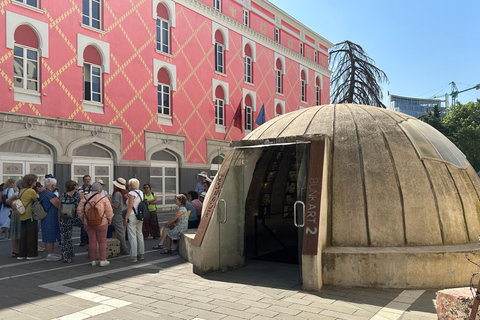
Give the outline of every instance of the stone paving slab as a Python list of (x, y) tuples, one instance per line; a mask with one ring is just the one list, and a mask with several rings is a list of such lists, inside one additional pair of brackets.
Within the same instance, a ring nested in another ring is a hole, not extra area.
[[(110, 266), (103, 268), (90, 266), (86, 253), (86, 248), (75, 245), (78, 254), (74, 263), (48, 262), (43, 260), (29, 261), (20, 261), (10, 258), (11, 242), (0, 239), (0, 286), (2, 293), (0, 300), (0, 319), (59, 319), (64, 320), (95, 319), (102, 320), (121, 319), (224, 320), (253, 319), (257, 320), (274, 319), (352, 319), (402, 319), (411, 320), (436, 319), (435, 308), (435, 290), (411, 290), (325, 287), (319, 292), (304, 292), (298, 280), (298, 266), (249, 260), (246, 267), (224, 273), (214, 273), (200, 276), (193, 273), (191, 265), (176, 254), (165, 256), (159, 254), (158, 250), (147, 250), (144, 261), (134, 264), (125, 262), (126, 257), (110, 258)], [(146, 248), (151, 248), (158, 240), (146, 240)], [(78, 230), (75, 240), (78, 244)], [(57, 245), (54, 250), (59, 253)]]

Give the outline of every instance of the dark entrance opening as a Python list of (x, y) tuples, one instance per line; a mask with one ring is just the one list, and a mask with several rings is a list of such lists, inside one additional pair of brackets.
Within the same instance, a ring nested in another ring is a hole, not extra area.
[(299, 264), (299, 245), (302, 239), (303, 230), (295, 225), (294, 216), (294, 207), (298, 197), (298, 192), (301, 188), (298, 181), (300, 157), (304, 157), (304, 152), (299, 152), (296, 143), (265, 148), (256, 164), (252, 180), (247, 195), (245, 205), (245, 258), (293, 264)]

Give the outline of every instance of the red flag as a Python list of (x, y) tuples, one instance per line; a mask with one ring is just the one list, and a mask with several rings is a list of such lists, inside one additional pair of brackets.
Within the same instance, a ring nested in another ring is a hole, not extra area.
[(240, 101), (240, 102), (235, 113), (234, 117), (234, 121), (233, 126), (239, 128), (243, 133), (242, 118), (242, 101)]

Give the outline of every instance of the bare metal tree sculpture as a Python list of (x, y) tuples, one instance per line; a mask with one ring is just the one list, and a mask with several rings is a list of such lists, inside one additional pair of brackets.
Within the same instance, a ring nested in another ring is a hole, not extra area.
[(389, 82), (387, 75), (381, 70), (374, 65), (374, 60), (369, 57), (364, 51), (362, 47), (350, 41), (344, 41), (332, 47), (329, 54), (330, 56), (329, 62), (330, 68), (333, 72), (331, 83), (332, 88), (331, 99), (331, 103), (355, 103), (369, 105), (386, 108), (382, 102), (383, 96), (382, 89), (380, 84)]

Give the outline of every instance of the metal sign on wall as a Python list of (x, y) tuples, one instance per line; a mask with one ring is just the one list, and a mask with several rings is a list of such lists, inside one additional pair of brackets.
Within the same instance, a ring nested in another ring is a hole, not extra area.
[(318, 251), (319, 225), (321, 201), (322, 187), (324, 161), (325, 147), (325, 141), (312, 141), (311, 146), (308, 178), (307, 187), (307, 192), (305, 206), (304, 237), (303, 235), (303, 247), (302, 254), (307, 255), (317, 255)]

